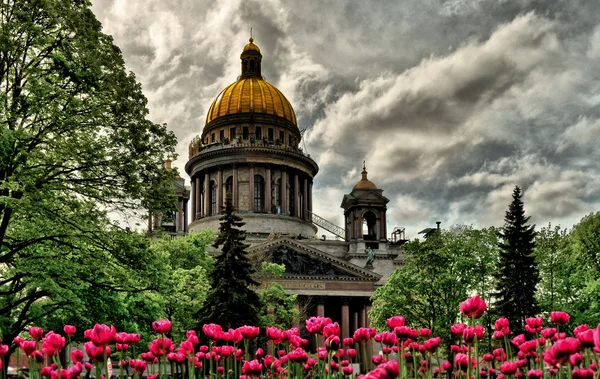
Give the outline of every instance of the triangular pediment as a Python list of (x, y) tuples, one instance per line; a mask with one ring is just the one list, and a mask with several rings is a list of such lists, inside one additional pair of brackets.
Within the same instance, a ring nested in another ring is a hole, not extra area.
[(348, 280), (369, 281), (376, 282), (382, 277), (378, 274), (367, 270), (307, 245), (299, 241), (284, 237), (271, 241), (256, 245), (248, 250), (249, 257), (258, 265), (265, 261), (280, 264), (284, 264), (286, 268), (284, 278), (318, 278), (326, 280)]

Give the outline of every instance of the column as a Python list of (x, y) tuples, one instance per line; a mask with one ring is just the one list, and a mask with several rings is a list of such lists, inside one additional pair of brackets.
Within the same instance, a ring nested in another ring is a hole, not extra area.
[(210, 205), (210, 177), (208, 171), (205, 172), (204, 189), (204, 203), (203, 216), (208, 216), (211, 214)]
[(347, 338), (350, 337), (350, 325), (349, 308), (348, 299), (344, 298), (342, 298), (341, 315), (341, 339)]
[(356, 215), (357, 217), (357, 238), (362, 240), (363, 238), (363, 220), (359, 211)]
[(265, 211), (268, 213), (272, 213), (272, 175), (270, 166), (266, 166), (266, 173), (265, 194)]
[(380, 220), (381, 218), (382, 229), (381, 238), (383, 241), (387, 240), (387, 226), (385, 210), (382, 210)]
[(295, 209), (295, 215), (296, 217), (300, 217), (301, 213), (300, 209), (299, 182), (299, 177), (297, 173), (294, 173), (294, 199), (295, 205), (294, 203)]
[(281, 209), (281, 213), (285, 215), (289, 214), (288, 213), (288, 202), (287, 204), (288, 199), (287, 186), (287, 172), (285, 168), (283, 168), (281, 172)]
[(353, 209), (350, 213), (350, 238), (351, 240), (355, 240), (356, 239), (355, 224), (355, 213)]
[(254, 204), (254, 164), (251, 164), (249, 170), (249, 193), (250, 191), (249, 200), (249, 210), (251, 211), (255, 211)]
[(188, 200), (186, 199), (184, 199), (183, 204), (183, 228), (184, 232), (187, 232), (188, 230)]
[(182, 199), (179, 199), (178, 202), (178, 208), (176, 218), (176, 227), (175, 231), (178, 232), (182, 230), (183, 230), (183, 221), (182, 223), (183, 217), (183, 212)]
[(313, 187), (312, 179), (311, 179), (308, 185), (308, 210), (312, 212), (312, 202), (313, 198), (312, 193), (312, 185)]
[(195, 196), (196, 202), (195, 206), (196, 205), (193, 209), (193, 213), (192, 216), (194, 220), (198, 219), (201, 215), (202, 206), (201, 201), (202, 201), (201, 196), (202, 189), (201, 188), (201, 180), (199, 176), (195, 177), (196, 187), (195, 185), (196, 191)]
[(218, 167), (217, 182), (217, 213), (221, 213), (223, 209), (223, 171), (221, 166)]
[[(319, 303), (317, 306), (317, 316), (324, 317), (325, 317), (324, 301), (323, 297), (319, 298)], [(322, 347), (324, 343), (324, 338), (322, 335), (318, 335), (317, 340), (318, 347)]]
[(191, 211), (192, 215), (191, 220), (194, 221), (196, 212), (195, 210), (196, 206), (196, 181), (193, 177), (191, 180), (191, 198), (192, 202), (191, 207)]
[(233, 187), (233, 191), (232, 196), (234, 209), (238, 209), (239, 205), (238, 192), (238, 169), (237, 165), (234, 165), (233, 168), (233, 184), (232, 182)]
[(308, 216), (306, 211), (308, 208), (308, 178), (304, 176), (303, 183), (303, 200), (302, 209), (301, 216), (302, 214), (304, 220), (308, 220)]

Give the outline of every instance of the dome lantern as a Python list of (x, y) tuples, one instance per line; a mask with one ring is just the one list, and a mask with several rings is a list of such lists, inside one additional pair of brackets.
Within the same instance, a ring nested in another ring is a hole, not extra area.
[(251, 37), (248, 44), (244, 48), (242, 53), (240, 57), (241, 61), (241, 79), (250, 78), (258, 78), (262, 79), (261, 70), (261, 65), (262, 55), (258, 46), (252, 42), (255, 40)]

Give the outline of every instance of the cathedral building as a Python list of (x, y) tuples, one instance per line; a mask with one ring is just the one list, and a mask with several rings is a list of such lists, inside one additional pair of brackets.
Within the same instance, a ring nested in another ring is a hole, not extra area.
[[(403, 229), (395, 228), (389, 241), (386, 214), (388, 200), (381, 189), (368, 179), (367, 171), (363, 164), (362, 177), (340, 203), (346, 225), (339, 227), (313, 213), (313, 181), (319, 170), (317, 163), (299, 146), (302, 138), (293, 107), (282, 92), (262, 78), (262, 53), (251, 37), (241, 54), (241, 74), (237, 80), (223, 89), (209, 107), (202, 133), (191, 141), (185, 170), (191, 178), (191, 192), (187, 196), (190, 204), (189, 223), (184, 229), (191, 232), (208, 228), (218, 231), (220, 214), (224, 211), (225, 201), (230, 201), (245, 223), (249, 256), (258, 264), (264, 261), (285, 264), (286, 272), (278, 281), (289, 293), (297, 294), (299, 301), (310, 315), (322, 315), (340, 321), (342, 337), (350, 337), (355, 329), (369, 324), (367, 313), (374, 290), (385, 282), (390, 274), (401, 262), (400, 245), (405, 242)], [(319, 226), (339, 238), (316, 237)], [(186, 216), (175, 216), (175, 220), (187, 219), (187, 212), (181, 207)], [(264, 277), (265, 284), (273, 279)], [(188, 201), (183, 195), (179, 202)]]

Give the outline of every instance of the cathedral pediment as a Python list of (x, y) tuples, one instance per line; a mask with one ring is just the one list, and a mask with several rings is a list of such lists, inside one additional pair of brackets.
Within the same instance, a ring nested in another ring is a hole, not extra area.
[(249, 255), (254, 262), (259, 265), (263, 262), (270, 262), (280, 264), (284, 264), (286, 268), (283, 278), (292, 279), (315, 279), (343, 281), (365, 281), (376, 282), (382, 277), (378, 274), (367, 270), (307, 245), (300, 241), (287, 238), (281, 238), (276, 240), (267, 242), (254, 246), (248, 250)]

